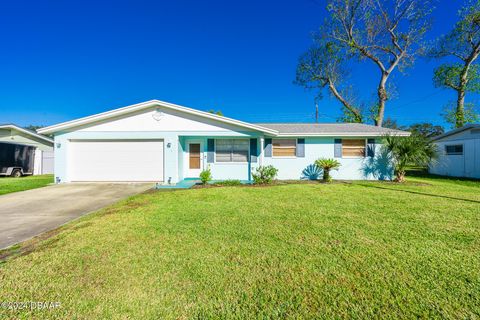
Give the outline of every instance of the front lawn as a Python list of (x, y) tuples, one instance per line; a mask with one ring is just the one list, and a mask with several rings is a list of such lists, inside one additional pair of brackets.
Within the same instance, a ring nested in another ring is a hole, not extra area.
[(151, 192), (133, 197), (68, 225), (59, 233), (37, 244), (33, 240), (24, 245), (32, 252), (7, 259), (0, 267), (0, 301), (34, 301), (61, 302), (60, 308), (45, 311), (0, 309), (0, 313), (13, 318), (135, 318), (139, 319), (236, 318), (419, 318), (480, 318), (480, 183), (438, 179), (412, 178), (408, 184), (364, 182), (326, 184), (293, 184), (268, 187), (233, 187)]
[(43, 187), (54, 182), (53, 175), (49, 174), (50, 175), (42, 175), (26, 176), (19, 178), (4, 177), (0, 177), (0, 195), (15, 192), (27, 190), (36, 188)]

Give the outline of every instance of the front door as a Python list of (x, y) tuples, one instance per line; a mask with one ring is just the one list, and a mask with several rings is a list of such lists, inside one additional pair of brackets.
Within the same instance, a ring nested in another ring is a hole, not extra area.
[(199, 177), (199, 175), (202, 170), (202, 159), (201, 144), (199, 143), (189, 143), (188, 145), (189, 169), (189, 177)]

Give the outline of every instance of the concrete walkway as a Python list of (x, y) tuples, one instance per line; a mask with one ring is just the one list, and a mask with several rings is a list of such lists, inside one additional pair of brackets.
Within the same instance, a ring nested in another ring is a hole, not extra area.
[(69, 184), (54, 185), (26, 191), (12, 193), (0, 196), (0, 249), (2, 249), (40, 234), (46, 231), (54, 229), (72, 220), (113, 203), (121, 199), (147, 190), (153, 187), (153, 184), (125, 184), (103, 183), (73, 183)]

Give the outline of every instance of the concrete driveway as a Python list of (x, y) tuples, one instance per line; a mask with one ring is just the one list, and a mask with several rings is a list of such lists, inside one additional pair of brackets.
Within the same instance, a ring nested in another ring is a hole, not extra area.
[(121, 199), (147, 190), (153, 187), (153, 184), (125, 184), (103, 183), (73, 183), (69, 184), (54, 185), (36, 189), (8, 194), (0, 196), (0, 249), (4, 248), (33, 237), (46, 231), (54, 229), (72, 220), (113, 203)]

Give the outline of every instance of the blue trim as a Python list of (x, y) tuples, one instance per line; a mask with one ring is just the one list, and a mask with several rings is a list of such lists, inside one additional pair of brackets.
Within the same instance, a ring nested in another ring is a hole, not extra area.
[(270, 138), (266, 138), (265, 141), (264, 152), (264, 156), (267, 157), (272, 157), (272, 139)]
[(342, 158), (342, 139), (334, 139), (334, 157), (337, 158)]

